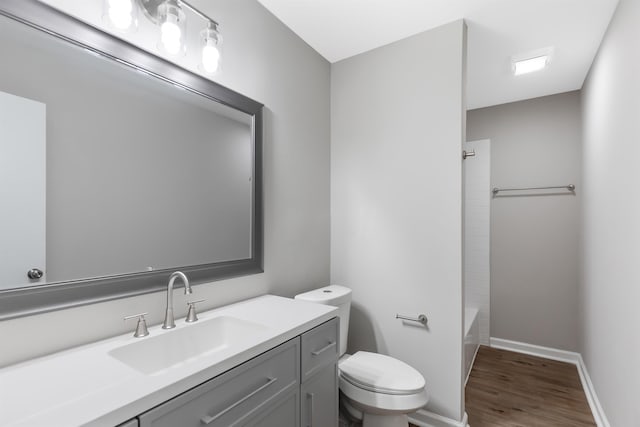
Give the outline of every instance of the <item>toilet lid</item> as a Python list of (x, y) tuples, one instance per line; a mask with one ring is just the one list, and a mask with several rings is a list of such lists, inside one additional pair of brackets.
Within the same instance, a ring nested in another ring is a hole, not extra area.
[(339, 368), (342, 378), (360, 388), (378, 393), (393, 394), (415, 394), (424, 390), (425, 384), (424, 378), (417, 370), (403, 362), (391, 357), (375, 353), (359, 351), (339, 364)]

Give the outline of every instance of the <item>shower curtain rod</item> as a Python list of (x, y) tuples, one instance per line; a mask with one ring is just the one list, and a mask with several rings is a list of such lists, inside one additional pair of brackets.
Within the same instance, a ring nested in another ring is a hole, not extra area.
[(502, 188), (494, 187), (492, 190), (493, 195), (497, 194), (504, 191), (524, 191), (535, 190), (558, 189), (565, 189), (571, 192), (575, 192), (576, 187), (572, 184), (562, 186), (557, 186), (535, 187), (513, 188)]

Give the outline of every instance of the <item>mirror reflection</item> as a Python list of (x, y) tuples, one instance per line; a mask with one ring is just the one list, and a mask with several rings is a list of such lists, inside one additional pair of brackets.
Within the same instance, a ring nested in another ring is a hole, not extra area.
[(206, 98), (77, 47), (4, 17), (0, 17), (0, 49), (4, 56), (0, 76), (0, 189), (3, 207), (0, 216), (1, 290), (41, 284), (251, 258), (253, 175), (253, 140), (252, 117)]

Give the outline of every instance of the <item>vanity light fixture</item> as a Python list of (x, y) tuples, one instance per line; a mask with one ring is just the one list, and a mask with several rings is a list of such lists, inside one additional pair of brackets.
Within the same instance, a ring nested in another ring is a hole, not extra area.
[(517, 61), (513, 62), (513, 69), (514, 75), (518, 76), (529, 73), (542, 70), (548, 65), (549, 59), (549, 55), (544, 55), (540, 56)]
[(165, 53), (173, 56), (185, 53), (187, 48), (186, 43), (187, 17), (184, 10), (187, 9), (201, 21), (204, 28), (200, 33), (201, 53), (201, 69), (208, 73), (215, 73), (219, 68), (221, 54), (220, 51), (222, 40), (219, 29), (219, 24), (184, 0), (103, 0), (104, 16), (108, 24), (117, 30), (123, 32), (130, 32), (137, 27), (138, 9), (142, 10), (146, 18), (158, 27), (159, 37), (158, 48)]

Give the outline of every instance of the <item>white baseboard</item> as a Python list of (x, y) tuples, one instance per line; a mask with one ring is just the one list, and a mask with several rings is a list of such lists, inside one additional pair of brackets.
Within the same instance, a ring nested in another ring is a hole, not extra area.
[(462, 421), (457, 421), (434, 413), (421, 408), (415, 413), (409, 415), (409, 421), (414, 424), (420, 427), (468, 427), (468, 417), (465, 411)]
[(508, 340), (490, 337), (490, 346), (494, 348), (502, 349), (544, 358), (578, 365), (577, 364), (580, 357), (579, 353), (546, 347)]
[(583, 359), (581, 355), (579, 355), (579, 359), (577, 365), (578, 371), (587, 399), (595, 420), (598, 427), (610, 427), (608, 420), (602, 407), (599, 400)]
[(502, 349), (558, 361), (569, 363), (576, 365), (585, 394), (595, 421), (598, 427), (611, 427), (602, 408), (587, 370), (586, 366), (580, 353), (557, 349), (513, 341), (490, 337), (490, 346), (494, 348)]

